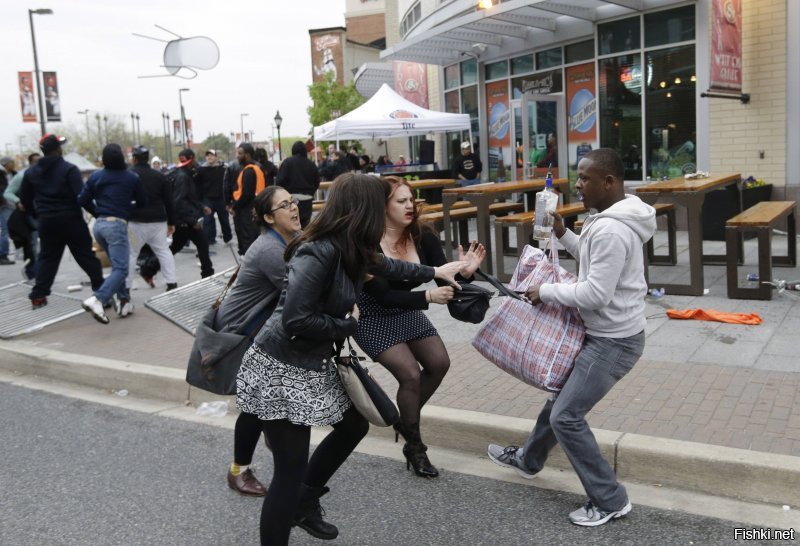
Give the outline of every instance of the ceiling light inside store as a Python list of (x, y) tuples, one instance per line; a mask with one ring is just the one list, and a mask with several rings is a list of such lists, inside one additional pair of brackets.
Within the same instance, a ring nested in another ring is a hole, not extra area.
[(666, 83), (665, 81), (661, 81), (659, 85), (661, 88), (665, 88), (667, 84)]
[(697, 76), (693, 75), (690, 77), (690, 81), (692, 82), (696, 82), (696, 77)]
[(682, 81), (680, 77), (676, 77), (674, 81), (675, 84), (678, 85), (682, 83)]
[(671, 98), (672, 96), (671, 92), (667, 92), (666, 95), (667, 98)]

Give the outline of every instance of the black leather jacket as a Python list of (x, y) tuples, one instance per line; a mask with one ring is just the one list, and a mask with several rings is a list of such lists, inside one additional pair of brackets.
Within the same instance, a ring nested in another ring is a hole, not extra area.
[[(355, 334), (358, 322), (353, 318), (345, 318), (352, 308), (363, 286), (363, 282), (353, 282), (347, 275), (340, 261), (339, 253), (329, 240), (308, 242), (299, 247), (288, 264), (286, 281), (275, 311), (256, 337), (255, 342), (269, 354), (282, 361), (304, 369), (320, 371), (332, 364), (335, 342)], [(433, 267), (382, 257), (382, 264), (373, 271), (385, 278), (428, 282), (435, 276)]]

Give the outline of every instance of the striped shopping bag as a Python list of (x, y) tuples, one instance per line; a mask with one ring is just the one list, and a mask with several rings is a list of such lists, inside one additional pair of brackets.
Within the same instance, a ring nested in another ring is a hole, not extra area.
[[(576, 309), (557, 304), (540, 304), (536, 306), (515, 299), (507, 298), (473, 338), (472, 344), (483, 356), (501, 369), (526, 383), (549, 392), (559, 392), (566, 383), (584, 339), (585, 329)], [(549, 258), (547, 253), (537, 248), (526, 246), (510, 282), (511, 288), (516, 291), (524, 291), (530, 286), (556, 282), (574, 284), (577, 280), (574, 275), (563, 269), (558, 262), (558, 254), (553, 241)]]

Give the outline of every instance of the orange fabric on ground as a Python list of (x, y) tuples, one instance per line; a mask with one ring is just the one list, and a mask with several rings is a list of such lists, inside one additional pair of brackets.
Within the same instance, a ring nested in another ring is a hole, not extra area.
[(740, 313), (722, 312), (714, 310), (694, 309), (680, 310), (670, 309), (665, 312), (669, 318), (676, 319), (689, 319), (711, 321), (715, 321), (734, 324), (757, 325), (764, 323), (762, 319), (757, 313)]

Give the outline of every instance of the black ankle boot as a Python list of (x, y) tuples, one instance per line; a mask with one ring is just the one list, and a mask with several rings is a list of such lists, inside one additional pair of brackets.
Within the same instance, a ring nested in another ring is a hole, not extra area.
[(325, 540), (334, 540), (338, 535), (338, 528), (332, 524), (328, 523), (323, 520), (324, 511), (321, 506), (319, 500), (322, 496), (329, 492), (329, 487), (312, 487), (301, 483), (301, 493), (298, 507), (293, 518), (292, 525), (300, 527), (314, 537)]
[(405, 429), (408, 434), (407, 441), (403, 448), (403, 453), (406, 458), (408, 470), (413, 466), (415, 474), (422, 477), (431, 478), (437, 477), (439, 474), (438, 470), (431, 464), (426, 454), (427, 446), (422, 442), (418, 424), (411, 424)]

